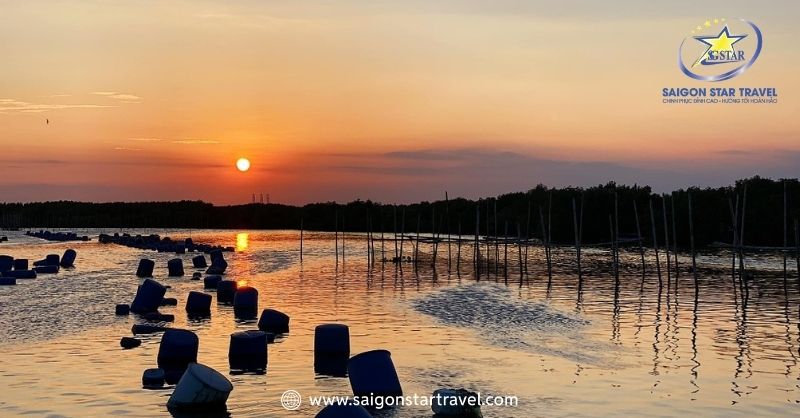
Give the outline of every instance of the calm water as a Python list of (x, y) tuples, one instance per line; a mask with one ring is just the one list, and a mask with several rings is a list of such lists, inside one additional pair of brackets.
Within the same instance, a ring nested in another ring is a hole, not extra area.
[[(700, 256), (701, 266), (721, 268), (701, 274), (697, 299), (691, 274), (665, 282), (660, 293), (652, 256), (649, 275), (642, 280), (638, 254), (622, 254), (623, 270), (619, 282), (609, 275), (609, 255), (604, 251), (586, 250), (584, 264), (588, 272), (581, 287), (573, 270), (574, 253), (567, 249), (555, 251), (555, 274), (549, 286), (541, 252), (531, 249), (529, 275), (520, 285), (516, 248), (509, 248), (510, 272), (476, 282), (471, 269), (471, 249), (465, 247), (460, 275), (441, 258), (435, 273), (429, 264), (415, 271), (407, 265), (401, 273), (392, 264), (367, 268), (365, 240), (355, 235), (348, 238), (345, 263), (336, 267), (332, 235), (306, 233), (304, 262), (299, 264), (297, 231), (191, 231), (194, 240), (237, 247), (237, 252), (225, 255), (230, 264), (228, 277), (246, 281), (260, 291), (260, 309), (272, 307), (290, 314), (292, 333), (269, 347), (269, 367), (266, 375), (229, 376), (235, 387), (227, 406), (232, 417), (281, 416), (313, 416), (318, 410), (305, 402), (299, 411), (285, 411), (278, 402), (284, 390), (293, 389), (304, 395), (350, 395), (348, 379), (315, 376), (313, 369), (313, 329), (318, 323), (339, 322), (350, 325), (352, 353), (381, 348), (390, 350), (406, 394), (429, 394), (438, 387), (463, 387), (484, 393), (519, 396), (518, 408), (483, 408), (485, 417), (580, 416), (617, 415), (656, 416), (696, 415), (709, 416), (795, 415), (800, 413), (800, 334), (796, 274), (793, 268), (785, 290), (778, 258), (754, 257), (747, 262), (760, 269), (749, 285), (746, 302), (726, 267), (731, 265), (728, 254)], [(202, 289), (202, 281), (190, 281), (191, 267), (184, 278), (166, 278), (166, 260), (176, 256), (99, 243), (50, 243), (11, 232), (10, 242), (0, 244), (0, 253), (33, 260), (71, 247), (79, 251), (75, 268), (0, 289), (0, 416), (169, 416), (165, 405), (171, 390), (142, 390), (141, 371), (155, 366), (160, 335), (144, 337), (141, 348), (121, 350), (117, 340), (129, 332), (137, 317), (115, 317), (114, 304), (131, 302), (139, 280), (133, 275), (140, 257), (157, 259), (156, 279), (171, 286), (166, 296), (178, 298), (178, 306), (162, 308), (162, 312), (176, 314), (174, 326), (189, 329), (200, 335), (199, 361), (228, 374), (227, 353), (230, 332), (257, 327), (255, 322), (236, 322), (231, 308), (213, 305), (210, 320), (188, 323), (183, 308), (188, 291)], [(431, 417), (431, 411), (423, 407), (403, 407), (377, 415), (389, 417)], [(177, 238), (189, 236), (189, 231), (148, 231)], [(192, 253), (181, 256), (190, 267)], [(682, 269), (690, 262), (681, 257)]]

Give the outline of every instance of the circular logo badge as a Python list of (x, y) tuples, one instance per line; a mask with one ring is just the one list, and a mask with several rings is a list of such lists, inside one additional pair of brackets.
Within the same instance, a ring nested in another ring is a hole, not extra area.
[(718, 19), (708, 20), (694, 28), (689, 35), (681, 42), (678, 52), (678, 64), (681, 71), (687, 76), (697, 80), (714, 82), (728, 80), (741, 74), (753, 65), (761, 53), (763, 41), (761, 30), (752, 22), (741, 18), (729, 19)]

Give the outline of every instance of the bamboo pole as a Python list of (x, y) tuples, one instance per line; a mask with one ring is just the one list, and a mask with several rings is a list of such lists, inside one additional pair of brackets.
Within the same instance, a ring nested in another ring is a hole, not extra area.
[(338, 233), (338, 212), (339, 211), (335, 212), (335, 251), (336, 265), (338, 265), (339, 259), (339, 254)]
[(689, 218), (690, 242), (690, 248), (692, 259), (692, 268), (694, 280), (695, 289), (696, 295), (698, 288), (696, 257), (695, 246), (694, 234), (693, 219), (693, 213), (691, 193), (687, 191), (688, 200)]
[(529, 191), (528, 196), (527, 220), (526, 231), (526, 241), (524, 257), (524, 268), (526, 275), (528, 268), (528, 254), (530, 245), (529, 241), (531, 237), (531, 209), (532, 203), (531, 194)]
[(521, 226), (519, 222), (517, 222), (517, 238), (518, 260), (518, 264), (520, 279), (520, 286), (522, 285), (523, 277), (522, 254), (522, 241)]
[(396, 205), (393, 205), (393, 231), (394, 253), (393, 262), (397, 262), (396, 261), (399, 255), (399, 251), (397, 239), (397, 209)]
[(618, 269), (616, 251), (616, 238), (614, 232), (614, 227), (612, 217), (613, 216), (609, 214), (608, 218), (610, 235), (611, 249), (612, 260), (613, 272), (615, 278), (618, 278)]
[(495, 276), (497, 277), (499, 274), (499, 250), (498, 231), (499, 221), (498, 223), (497, 206), (497, 201), (496, 197), (493, 201), (494, 215), (494, 236), (495, 258)]
[(742, 210), (740, 230), (739, 237), (739, 250), (740, 278), (744, 280), (745, 291), (748, 292), (748, 288), (746, 280), (746, 276), (744, 271), (745, 267), (744, 260), (744, 248), (743, 250), (744, 241), (745, 223), (747, 195), (747, 183), (745, 183), (744, 187), (742, 205)]
[(798, 227), (798, 221), (796, 217), (794, 220), (794, 227), (795, 249), (795, 253), (797, 273), (798, 277), (797, 280), (798, 290), (800, 290), (800, 230)]
[(679, 270), (678, 257), (677, 234), (675, 204), (675, 197), (674, 192), (670, 197), (671, 210), (672, 230), (673, 251), (674, 259), (674, 271), (676, 279), (680, 276)]
[(663, 287), (662, 286), (662, 278), (660, 264), (657, 235), (656, 232), (656, 226), (654, 213), (653, 209), (652, 198), (650, 198), (649, 203), (650, 214), (652, 231), (653, 243), (654, 253), (655, 251), (657, 273), (659, 281), (659, 288)]
[(614, 236), (615, 258), (615, 272), (617, 278), (619, 274), (619, 226), (618, 203), (618, 195), (615, 190), (614, 197)]
[(300, 225), (300, 261), (302, 264), (303, 260), (303, 219), (301, 216)]
[(486, 246), (485, 251), (486, 263), (486, 267), (487, 279), (491, 273), (490, 272), (490, 258), (491, 253), (490, 244), (490, 223), (491, 213), (489, 204), (490, 200), (487, 198), (486, 205), (486, 220), (485, 243)]
[(436, 226), (435, 217), (436, 219), (435, 210), (435, 206), (432, 205), (432, 227), (431, 232), (433, 240), (432, 255), (432, 266), (435, 270), (438, 247), (436, 232)]
[(450, 228), (449, 207), (449, 199), (447, 191), (445, 191), (445, 197), (446, 205), (445, 209), (446, 237), (447, 241), (448, 261), (448, 274), (451, 270), (451, 257), (452, 259), (451, 250)]
[(550, 259), (549, 243), (549, 239), (547, 235), (547, 230), (544, 221), (544, 217), (543, 212), (541, 207), (539, 207), (539, 211), (541, 228), (543, 244), (544, 245), (546, 261), (548, 273), (548, 288), (550, 284), (552, 277), (552, 271)]
[(576, 256), (577, 264), (578, 276), (579, 282), (582, 278), (581, 259), (581, 245), (579, 235), (576, 202), (574, 198), (572, 199), (573, 219), (573, 223), (575, 239), (575, 244)]
[(509, 222), (505, 221), (504, 228), (504, 265), (504, 274), (505, 282), (507, 285), (508, 279), (508, 223)]
[(476, 205), (476, 221), (474, 241), (473, 252), (474, 264), (474, 268), (477, 280), (480, 280), (480, 250), (479, 246), (480, 222), (480, 204), (479, 201)]
[(418, 211), (417, 225), (416, 236), (416, 244), (415, 249), (414, 258), (415, 268), (418, 262), (419, 252), (420, 238), (421, 216), (421, 211)]
[(667, 279), (668, 291), (670, 287), (671, 277), (671, 266), (669, 246), (669, 231), (667, 218), (666, 205), (666, 199), (665, 195), (662, 195), (662, 210), (664, 231), (665, 247), (664, 246), (666, 257), (667, 275)]
[(643, 244), (643, 240), (641, 231), (640, 222), (637, 205), (634, 198), (633, 204), (635, 220), (636, 230), (637, 231), (638, 243), (640, 255), (642, 267), (642, 277), (644, 278), (646, 275), (646, 271), (645, 254)]
[(345, 230), (346, 232), (345, 219), (345, 215), (343, 212), (342, 219), (342, 242), (341, 246), (342, 254), (342, 261), (343, 267), (345, 263), (346, 245), (346, 235)]
[(461, 251), (462, 227), (462, 226), (461, 222), (459, 219), (458, 226), (458, 234), (457, 249), (457, 253), (456, 268), (459, 274), (460, 274)]
[(405, 206), (403, 206), (401, 213), (401, 222), (400, 243), (399, 258), (401, 268), (402, 268), (403, 258), (403, 246), (405, 238)]
[(783, 182), (783, 244), (784, 250), (782, 251), (783, 257), (783, 271), (784, 291), (787, 287), (788, 278), (787, 269), (787, 255), (786, 248), (788, 244), (787, 231), (787, 188), (786, 179)]

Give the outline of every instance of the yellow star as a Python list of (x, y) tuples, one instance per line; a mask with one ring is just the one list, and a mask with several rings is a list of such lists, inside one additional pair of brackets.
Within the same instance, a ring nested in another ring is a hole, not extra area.
[(718, 24), (719, 23), (719, 19), (715, 18), (714, 21), (715, 24)]
[(716, 36), (705, 36), (697, 37), (696, 39), (707, 46), (706, 50), (697, 60), (693, 65), (693, 67), (699, 64), (708, 57), (710, 52), (726, 52), (735, 53), (733, 45), (734, 44), (744, 38), (745, 36), (730, 35), (727, 26)]
[(697, 26), (696, 29), (697, 30), (699, 31), (703, 29), (702, 28), (701, 26)]
[(703, 24), (707, 27), (710, 27), (711, 26), (711, 22), (708, 20)]

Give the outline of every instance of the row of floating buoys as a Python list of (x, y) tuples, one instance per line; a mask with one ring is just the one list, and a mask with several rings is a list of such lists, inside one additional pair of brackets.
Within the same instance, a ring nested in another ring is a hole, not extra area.
[(168, 237), (161, 238), (158, 234), (144, 235), (137, 235), (133, 236), (126, 233), (121, 234), (116, 233), (112, 235), (104, 234), (99, 234), (99, 242), (104, 243), (112, 243), (140, 249), (154, 250), (160, 252), (171, 252), (181, 254), (187, 252), (198, 252), (209, 253), (216, 250), (223, 251), (234, 251), (234, 247), (225, 247), (209, 245), (209, 244), (196, 243), (190, 238), (180, 241), (174, 241)]
[(0, 278), (4, 279), (0, 281), (0, 285), (16, 285), (16, 279), (32, 279), (36, 278), (38, 274), (51, 274), (58, 273), (61, 267), (67, 268), (73, 267), (78, 253), (72, 249), (67, 249), (62, 257), (57, 254), (49, 254), (43, 259), (32, 262), (33, 268), (29, 270), (29, 263), (27, 259), (16, 259), (7, 255), (0, 255)]
[(42, 230), (37, 232), (31, 231), (26, 231), (25, 235), (51, 241), (89, 241), (88, 236), (80, 236), (75, 233), (71, 232), (54, 232)]

